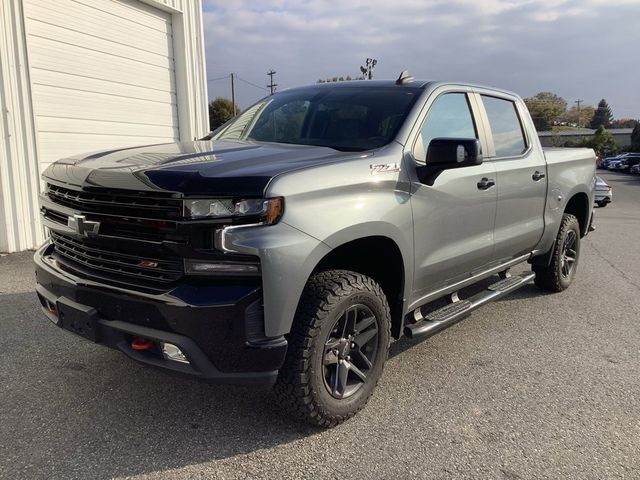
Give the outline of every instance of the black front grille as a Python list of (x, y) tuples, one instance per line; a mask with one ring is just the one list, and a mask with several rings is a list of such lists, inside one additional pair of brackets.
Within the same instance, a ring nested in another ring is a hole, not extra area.
[(109, 215), (176, 220), (182, 217), (182, 204), (180, 199), (173, 198), (172, 194), (165, 194), (154, 192), (137, 192), (130, 191), (126, 192), (114, 190), (102, 190), (98, 192), (74, 190), (48, 183), (47, 194), (51, 202), (68, 207), (81, 212), (88, 212)]
[(42, 208), (42, 215), (46, 218), (56, 223), (63, 225), (67, 225), (68, 221), (68, 215), (58, 212), (44, 208)]
[(61, 262), (71, 268), (79, 267), (82, 272), (94, 272), (120, 282), (130, 283), (136, 279), (156, 283), (169, 283), (178, 280), (183, 274), (183, 262), (178, 258), (153, 258), (143, 257), (136, 254), (109, 247), (87, 243), (87, 241), (64, 235), (52, 231), (51, 236), (56, 252)]
[[(177, 235), (176, 230), (176, 222), (151, 219), (142, 219), (134, 218), (122, 219), (122, 217), (94, 215), (90, 219), (100, 221), (100, 234), (102, 235), (159, 242), (165, 240), (184, 243), (186, 240), (182, 237)], [(41, 210), (42, 215), (47, 219), (57, 224), (66, 226), (68, 223), (69, 215), (65, 214), (43, 207)]]

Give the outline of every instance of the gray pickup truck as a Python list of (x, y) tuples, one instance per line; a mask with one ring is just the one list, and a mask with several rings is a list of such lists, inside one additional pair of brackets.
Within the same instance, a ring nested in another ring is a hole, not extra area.
[[(97, 343), (119, 350), (138, 362), (210, 382), (274, 385), (277, 400), (303, 419), (320, 426), (334, 426), (355, 414), (368, 400), (382, 374), (391, 338), (428, 336), (460, 320), (476, 308), (533, 281), (542, 289), (558, 292), (567, 288), (576, 274), (581, 240), (591, 229), (596, 155), (589, 149), (542, 150), (525, 105), (517, 95), (497, 89), (464, 84), (415, 81), (403, 75), (396, 81), (359, 81), (291, 88), (262, 100), (201, 141), (112, 150), (60, 160), (45, 170), (40, 212), (51, 237), (36, 253), (37, 293), (45, 315), (57, 326)], [(462, 290), (481, 281), (487, 286), (465, 299)], [(528, 262), (532, 266), (523, 274), (509, 274), (511, 267)]]

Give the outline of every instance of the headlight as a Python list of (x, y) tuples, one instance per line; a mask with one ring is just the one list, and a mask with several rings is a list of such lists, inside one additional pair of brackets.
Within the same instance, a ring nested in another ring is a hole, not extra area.
[(204, 199), (184, 200), (184, 217), (192, 219), (199, 219), (248, 216), (257, 216), (261, 218), (261, 223), (270, 224), (276, 223), (282, 215), (284, 210), (284, 202), (283, 198), (272, 198), (270, 199), (247, 199), (243, 200), (223, 199)]

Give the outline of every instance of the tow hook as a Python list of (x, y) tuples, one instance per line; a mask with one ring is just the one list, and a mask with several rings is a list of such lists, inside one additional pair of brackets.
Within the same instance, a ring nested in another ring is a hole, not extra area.
[(133, 350), (140, 351), (148, 350), (154, 347), (154, 342), (151, 340), (146, 339), (142, 337), (137, 337), (131, 342), (131, 346)]

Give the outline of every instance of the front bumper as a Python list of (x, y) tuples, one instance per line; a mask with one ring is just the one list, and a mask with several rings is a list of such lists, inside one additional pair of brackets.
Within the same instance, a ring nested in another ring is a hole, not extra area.
[[(92, 341), (123, 352), (135, 361), (213, 383), (271, 385), (276, 379), (286, 353), (287, 343), (284, 337), (267, 338), (264, 334), (261, 285), (230, 285), (214, 284), (205, 286), (185, 284), (161, 294), (149, 294), (101, 284), (86, 278), (80, 278), (62, 269), (51, 254), (51, 245), (47, 243), (35, 253), (37, 293), (45, 315), (60, 327), (73, 331)], [(141, 351), (132, 348), (131, 343), (137, 337), (177, 345), (190, 362), (182, 363), (165, 359), (158, 348)], [(72, 313), (71, 321), (57, 314), (63, 310)]]

